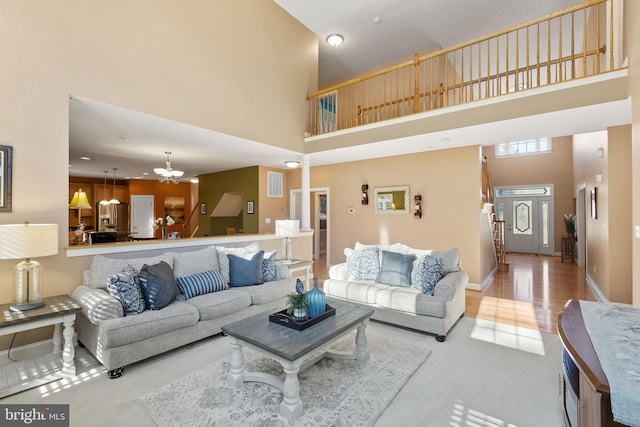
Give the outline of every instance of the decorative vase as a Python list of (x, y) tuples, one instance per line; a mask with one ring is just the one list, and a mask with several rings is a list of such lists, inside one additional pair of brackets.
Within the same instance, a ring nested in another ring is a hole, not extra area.
[(162, 240), (166, 240), (167, 238), (167, 229), (164, 227), (162, 227), (161, 230), (161, 238)]
[(306, 318), (307, 314), (307, 309), (303, 308), (298, 308), (300, 309), (294, 309), (294, 318), (298, 320), (302, 320), (302, 319)]
[(318, 286), (318, 277), (313, 278), (314, 285), (311, 291), (307, 293), (306, 297), (308, 305), (308, 313), (310, 318), (314, 318), (322, 315), (325, 311), (325, 294)]

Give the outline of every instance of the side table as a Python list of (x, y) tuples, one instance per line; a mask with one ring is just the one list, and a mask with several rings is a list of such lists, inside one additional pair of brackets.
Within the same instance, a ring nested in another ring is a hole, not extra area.
[(31, 388), (54, 381), (62, 377), (74, 376), (76, 372), (74, 360), (75, 352), (73, 341), (76, 313), (82, 309), (69, 295), (61, 295), (44, 298), (45, 307), (19, 312), (9, 311), (10, 304), (0, 304), (0, 335), (6, 335), (47, 326), (54, 325), (53, 346), (52, 353), (25, 360), (19, 361), (0, 367), (0, 398)]
[(295, 273), (295, 272), (304, 270), (305, 278), (305, 291), (309, 289), (309, 280), (311, 268), (313, 264), (313, 261), (298, 260), (294, 259), (289, 261), (279, 260), (276, 261), (277, 264), (282, 265), (288, 267), (291, 274)]
[(574, 244), (574, 240), (572, 236), (562, 236), (561, 239), (561, 263), (566, 259), (573, 261)]

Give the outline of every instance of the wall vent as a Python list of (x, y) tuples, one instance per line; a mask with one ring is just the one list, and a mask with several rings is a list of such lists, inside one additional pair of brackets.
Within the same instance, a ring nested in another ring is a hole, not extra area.
[(283, 198), (283, 175), (282, 173), (267, 171), (267, 197), (276, 197)]

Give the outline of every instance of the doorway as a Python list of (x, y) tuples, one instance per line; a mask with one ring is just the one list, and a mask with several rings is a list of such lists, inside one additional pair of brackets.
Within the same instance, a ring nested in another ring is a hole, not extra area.
[(154, 218), (154, 195), (131, 195), (131, 234), (135, 240), (135, 238), (144, 238), (148, 239), (154, 237), (154, 231), (152, 225)]
[[(322, 260), (326, 264), (324, 267), (330, 266), (330, 222), (329, 209), (330, 203), (329, 188), (325, 187), (319, 188), (310, 188), (310, 223), (314, 230), (313, 255), (314, 261)], [(290, 219), (301, 219), (301, 199), (302, 193), (300, 189), (292, 189), (290, 193)]]
[(554, 229), (553, 184), (546, 185), (507, 187), (497, 187), (495, 191), (496, 211), (498, 219), (505, 220), (505, 248), (507, 252), (553, 255), (554, 251)]

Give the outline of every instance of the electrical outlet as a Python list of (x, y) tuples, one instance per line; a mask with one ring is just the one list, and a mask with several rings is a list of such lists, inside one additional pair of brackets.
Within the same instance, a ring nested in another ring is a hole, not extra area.
[(597, 270), (595, 263), (593, 266), (593, 272), (595, 273)]

